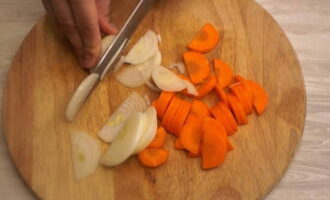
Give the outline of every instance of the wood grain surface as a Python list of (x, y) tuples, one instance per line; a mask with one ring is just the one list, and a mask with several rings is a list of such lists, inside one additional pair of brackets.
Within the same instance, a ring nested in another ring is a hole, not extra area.
[[(311, 133), (313, 137), (307, 136), (307, 141), (302, 143), (302, 153), (298, 154), (298, 159), (296, 156), (296, 162), (292, 165), (291, 170), (286, 177), (273, 193), (269, 197), (269, 199), (283, 199), (285, 196), (287, 200), (295, 196), (295, 199), (315, 199), (312, 197), (317, 197), (317, 199), (326, 199), (330, 196), (326, 189), (329, 184), (329, 172), (326, 158), (329, 158), (329, 153), (326, 149), (327, 145), (327, 139), (326, 134), (328, 131), (326, 124), (329, 116), (327, 111), (327, 96), (321, 96), (326, 94), (328, 81), (327, 76), (329, 72), (326, 67), (328, 62), (327, 58), (328, 52), (325, 47), (330, 38), (324, 37), (318, 37), (320, 34), (305, 34), (304, 26), (315, 22), (319, 23), (322, 28), (310, 30), (311, 32), (315, 31), (326, 32), (327, 28), (326, 22), (321, 20), (322, 16), (326, 16), (327, 5), (325, 1), (321, 2), (323, 12), (315, 17), (312, 12), (317, 12), (321, 7), (308, 4), (295, 5), (282, 1), (275, 3), (271, 1), (262, 1), (263, 5), (266, 5), (275, 16), (279, 16), (283, 23), (289, 23), (283, 28), (291, 30), (288, 37), (297, 39), (292, 42), (298, 42), (304, 39), (313, 37), (316, 40), (306, 40), (308, 44), (301, 42), (300, 51), (298, 49), (298, 54), (302, 54), (305, 58), (302, 63), (308, 65), (309, 70), (307, 74), (311, 77), (319, 77), (314, 83), (313, 79), (307, 79), (307, 89), (319, 88), (313, 94), (315, 103), (310, 104), (315, 108), (319, 108), (314, 110), (309, 107), (309, 113), (313, 118), (306, 118), (310, 124), (309, 129), (305, 129), (305, 133)], [(1, 170), (4, 169), (2, 175), (6, 178), (0, 180), (5, 182), (0, 182), (0, 198), (3, 193), (6, 200), (21, 196), (20, 200), (31, 196), (25, 196), (24, 190), (19, 190), (20, 184), (15, 183), (15, 175), (6, 169), (13, 169), (5, 162), (1, 162)], [(304, 17), (309, 19), (300, 21), (298, 17), (294, 18), (294, 14), (290, 15), (289, 5), (294, 8), (295, 12), (310, 10), (310, 12), (304, 12)], [(17, 18), (17, 25), (26, 20), (34, 19), (39, 15), (34, 15), (33, 6), (28, 14), (32, 18)], [(5, 34), (4, 28), (1, 32), (1, 44), (11, 44), (15, 46), (14, 40), (4, 42)], [(301, 26), (293, 26), (285, 15), (289, 15), (293, 20), (297, 20), (292, 23), (301, 23)], [(12, 3), (7, 3), (7, 8), (13, 9), (18, 4)], [(3, 53), (2, 57), (7, 58), (3, 63), (8, 65), (10, 61), (10, 55), (6, 57)], [(5, 14), (0, 17), (11, 17), (10, 12), (0, 12)], [(7, 27), (13, 26), (16, 21), (12, 19), (12, 24), (7, 25)], [(27, 9), (29, 5), (19, 4)], [(8, 32), (7, 37), (15, 37)], [(1, 27), (5, 27), (6, 23), (1, 23)], [(16, 26), (18, 31), (22, 27)], [(32, 24), (33, 21), (26, 21)], [(17, 46), (19, 42), (16, 42), (16, 48)], [(284, 7), (282, 10), (278, 8)]]

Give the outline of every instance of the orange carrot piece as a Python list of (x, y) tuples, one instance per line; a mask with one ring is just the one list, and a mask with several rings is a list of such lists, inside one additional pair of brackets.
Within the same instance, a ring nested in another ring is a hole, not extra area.
[(202, 168), (205, 169), (210, 169), (216, 167), (222, 163), (224, 162), (226, 156), (227, 150), (227, 136), (225, 130), (221, 124), (216, 120), (212, 118), (208, 117), (206, 117), (203, 122), (203, 136), (202, 143), (201, 148), (202, 146)]
[(177, 138), (175, 142), (174, 148), (180, 150), (184, 150), (185, 149), (182, 145), (180, 139), (181, 138)]
[(191, 103), (183, 100), (175, 116), (172, 120), (170, 128), (173, 134), (177, 136), (179, 136), (181, 132), (182, 128), (191, 108)]
[(201, 98), (208, 94), (215, 86), (217, 82), (216, 77), (213, 75), (211, 75), (198, 89), (198, 96), (196, 98), (200, 99)]
[(229, 87), (232, 92), (238, 99), (242, 105), (244, 110), (246, 114), (251, 114), (253, 112), (252, 103), (248, 93), (244, 88), (241, 83), (237, 84), (234, 84), (230, 86)]
[(200, 31), (197, 34), (193, 40), (189, 43), (188, 48), (192, 50), (204, 53), (208, 52), (215, 48), (219, 40), (219, 34), (217, 30), (212, 25), (208, 23), (209, 24), (204, 25)]
[(216, 93), (218, 94), (219, 99), (225, 103), (227, 106), (228, 104), (228, 102), (227, 95), (223, 88), (218, 84), (215, 86)]
[(229, 139), (227, 137), (227, 152), (232, 151), (234, 148)]
[(244, 110), (241, 104), (237, 98), (232, 94), (228, 94), (228, 96), (229, 106), (233, 113), (236, 119), (238, 124), (240, 125), (244, 125), (248, 123), (248, 121)]
[(200, 146), (202, 134), (202, 126), (203, 120), (204, 119), (199, 116), (193, 114), (189, 114), (187, 118), (186, 122), (182, 129), (180, 136), (180, 141), (183, 147), (190, 152), (197, 154), (200, 150)]
[(179, 108), (182, 101), (182, 100), (174, 96), (168, 107), (163, 117), (162, 124), (163, 127), (169, 132), (170, 132), (170, 128), (169, 126), (171, 125), (171, 121), (174, 117), (176, 113)]
[(227, 105), (226, 105), (222, 102), (221, 102), (218, 104), (219, 106), (222, 110), (222, 111), (227, 118), (228, 121), (233, 131), (236, 132), (238, 130), (236, 121), (235, 120), (235, 119)]
[(241, 76), (239, 75), (237, 75), (233, 78), (237, 81), (240, 82), (245, 89), (247, 91), (251, 101), (252, 102), (254, 101), (253, 97), (254, 98), (251, 87), (250, 86), (247, 80)]
[(155, 102), (154, 105), (157, 111), (157, 116), (161, 119), (162, 119), (164, 115), (167, 108), (171, 101), (174, 96), (174, 94), (173, 92), (169, 92), (163, 91), (159, 97)]
[(200, 53), (191, 51), (190, 51), (183, 53), (183, 58), (185, 62), (188, 73), (192, 83), (195, 84), (202, 83), (209, 75), (211, 70), (210, 69), (210, 65), (208, 60), (205, 56)]
[(214, 66), (215, 72), (217, 76), (218, 82), (220, 85), (220, 86), (224, 88), (228, 86), (231, 82), (233, 78), (233, 72), (229, 65), (218, 59), (214, 59)]
[(268, 103), (268, 96), (264, 88), (262, 87), (257, 83), (253, 81), (248, 80), (248, 82), (254, 96), (254, 100), (253, 104), (255, 109), (259, 115), (263, 113), (265, 110)]
[(212, 107), (210, 110), (212, 114), (215, 118), (217, 120), (223, 125), (226, 131), (227, 135), (231, 135), (234, 134), (234, 131), (229, 123), (228, 119), (227, 118), (222, 111), (223, 110), (219, 107), (221, 106), (215, 105), (217, 106)]
[(200, 151), (197, 153), (188, 152), (188, 157), (190, 157), (195, 158), (200, 156), (201, 155)]
[(190, 112), (190, 114), (194, 114), (198, 116), (203, 117), (210, 116), (210, 112), (208, 106), (203, 102), (199, 100), (193, 100), (192, 102), (192, 106)]
[(152, 168), (157, 167), (163, 164), (167, 161), (169, 154), (165, 149), (159, 148), (146, 148), (145, 150), (141, 151), (138, 155), (139, 160), (142, 165), (146, 167), (150, 167)]
[(160, 148), (164, 146), (167, 133), (166, 132), (164, 128), (163, 127), (159, 127), (157, 130), (156, 135), (152, 142), (149, 144), (148, 148)]

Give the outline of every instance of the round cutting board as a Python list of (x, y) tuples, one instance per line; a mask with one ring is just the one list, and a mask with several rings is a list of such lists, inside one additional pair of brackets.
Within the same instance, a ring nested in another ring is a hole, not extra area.
[[(139, 165), (137, 158), (133, 156), (121, 165), (110, 168), (99, 166), (95, 174), (79, 182), (75, 181), (72, 168), (70, 148), (70, 133), (74, 131), (86, 132), (96, 138), (98, 132), (109, 116), (133, 90), (121, 86), (110, 73), (96, 88), (78, 114), (73, 123), (66, 122), (64, 118), (65, 106), (76, 88), (88, 73), (81, 69), (70, 45), (54, 24), (46, 16), (40, 20), (25, 39), (17, 53), (9, 73), (4, 97), (4, 124), (6, 136), (12, 158), (22, 176), (30, 188), (42, 199), (216, 199), (259, 199), (264, 197), (279, 181), (285, 172), (301, 139), (305, 119), (306, 101), (303, 77), (295, 53), (286, 36), (271, 16), (252, 0), (160, 0), (140, 25), (132, 40), (133, 44), (148, 28), (160, 33), (162, 40), (160, 47), (163, 57), (163, 65), (167, 66), (173, 62), (182, 62), (181, 54), (187, 50), (186, 46), (204, 23), (211, 23), (220, 30), (221, 40), (217, 48), (207, 55), (210, 59), (219, 58), (230, 64), (236, 73), (262, 84), (270, 96), (269, 106), (264, 114), (258, 117), (254, 115), (249, 116), (249, 125), (241, 126), (235, 135), (230, 137), (235, 149), (229, 153), (224, 163), (215, 169), (206, 171), (201, 170), (199, 158), (188, 158), (184, 152), (173, 149), (173, 137), (169, 136), (165, 147), (170, 153), (169, 159), (165, 165), (155, 169), (148, 169)], [(112, 19), (120, 26), (129, 12), (128, 5), (122, 4), (133, 1), (117, 1), (113, 5)], [(134, 90), (153, 99), (158, 95), (143, 87)], [(206, 100), (210, 105), (215, 103), (217, 97), (213, 93)]]

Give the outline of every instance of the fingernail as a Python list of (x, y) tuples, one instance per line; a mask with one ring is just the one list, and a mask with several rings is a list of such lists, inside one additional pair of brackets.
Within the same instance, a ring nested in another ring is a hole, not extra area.
[(93, 67), (93, 63), (94, 65), (93, 60), (93, 56), (92, 56), (88, 54), (86, 55), (85, 55), (83, 63), (83, 67), (88, 69)]

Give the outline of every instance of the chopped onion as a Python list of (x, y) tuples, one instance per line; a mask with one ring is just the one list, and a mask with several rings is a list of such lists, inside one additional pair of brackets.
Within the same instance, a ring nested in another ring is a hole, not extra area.
[(171, 91), (175, 92), (180, 91), (186, 88), (187, 87), (185, 82), (174, 73), (168, 69), (162, 66), (159, 66), (155, 68), (152, 73), (152, 77), (156, 85), (162, 90), (167, 91)]
[(126, 119), (134, 113), (137, 112), (143, 112), (147, 108), (147, 104), (141, 95), (133, 91), (130, 95), (117, 109), (110, 117), (108, 121), (97, 135), (105, 142), (112, 142), (116, 137), (120, 130), (124, 124)]
[(186, 72), (185, 65), (182, 63), (172, 63), (169, 67), (170, 69), (177, 68), (180, 73), (182, 74), (186, 74)]
[(154, 138), (156, 134), (157, 128), (157, 113), (155, 107), (152, 106), (147, 109), (145, 113), (146, 114), (147, 124), (144, 131), (134, 152), (135, 155), (144, 149), (151, 143)]
[(145, 63), (128, 67), (115, 77), (122, 84), (127, 87), (134, 88), (138, 87), (144, 84), (146, 79), (147, 81), (149, 78), (150, 80), (153, 69), (161, 63), (162, 59), (161, 52), (158, 50), (156, 54), (146, 62)]
[(113, 71), (116, 72), (117, 71), (124, 65), (125, 61), (125, 57), (123, 56), (121, 56), (118, 61), (114, 67)]
[(146, 102), (149, 107), (151, 104), (150, 100), (147, 94), (146, 93), (143, 97)]
[(101, 44), (101, 54), (100, 54), (101, 56), (104, 55), (105, 52), (108, 48), (113, 42), (116, 37), (116, 35), (109, 35), (105, 36), (103, 39), (102, 37)]
[(100, 159), (101, 153), (101, 148), (99, 144), (94, 138), (89, 135), (85, 133), (71, 133), (71, 147), (72, 151), (73, 167), (76, 179), (80, 180), (92, 174), (96, 171)]
[(114, 166), (119, 164), (125, 161), (129, 156), (133, 154), (141, 138), (144, 133), (147, 123), (147, 119), (146, 114), (142, 113), (134, 113), (127, 121), (121, 130), (119, 134), (106, 151), (103, 155), (101, 159), (101, 163), (108, 166)]
[(186, 85), (187, 91), (189, 94), (196, 96), (198, 96), (199, 93), (198, 92), (196, 88), (190, 81), (184, 80), (183, 80)]
[(145, 85), (151, 90), (155, 92), (160, 93), (162, 90), (157, 87), (154, 83), (152, 79), (147, 79), (149, 80), (145, 80)]
[(151, 57), (157, 53), (158, 47), (158, 40), (157, 36), (153, 31), (149, 30), (148, 30), (144, 36), (140, 38), (140, 39), (133, 47), (129, 52), (126, 57), (125, 60), (126, 63), (129, 63), (134, 65), (141, 64), (145, 62), (151, 58)]
[(161, 35), (159, 34), (157, 34), (157, 37), (160, 44), (162, 41)]

